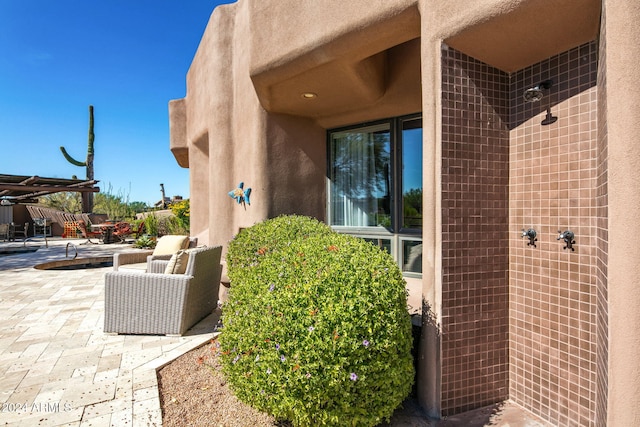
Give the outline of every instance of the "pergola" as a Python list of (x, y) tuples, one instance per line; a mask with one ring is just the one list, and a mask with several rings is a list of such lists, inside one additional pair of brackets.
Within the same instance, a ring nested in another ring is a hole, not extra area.
[(6, 203), (5, 200), (9, 203), (37, 203), (37, 198), (43, 196), (60, 192), (65, 192), (94, 193), (100, 191), (99, 187), (94, 186), (99, 182), (94, 180), (51, 178), (32, 176), (8, 175), (0, 174), (0, 201)]

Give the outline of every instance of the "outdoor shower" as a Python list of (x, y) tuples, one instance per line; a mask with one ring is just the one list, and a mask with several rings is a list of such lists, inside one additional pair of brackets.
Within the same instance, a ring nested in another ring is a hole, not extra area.
[(557, 121), (557, 117), (552, 115), (551, 110), (551, 108), (547, 108), (546, 116), (545, 119), (542, 120), (541, 125), (549, 125), (556, 122)]
[[(525, 101), (530, 102), (537, 102), (541, 100), (544, 95), (543, 90), (547, 90), (551, 88), (553, 81), (549, 79), (544, 81), (533, 87), (526, 90), (523, 95)], [(549, 125), (557, 121), (557, 117), (553, 116), (551, 112), (551, 108), (547, 107), (546, 117), (542, 120), (541, 125)]]
[(553, 81), (549, 79), (544, 81), (533, 87), (526, 90), (523, 95), (525, 101), (530, 102), (536, 102), (541, 100), (544, 96), (543, 89), (546, 90), (550, 89), (553, 83)]

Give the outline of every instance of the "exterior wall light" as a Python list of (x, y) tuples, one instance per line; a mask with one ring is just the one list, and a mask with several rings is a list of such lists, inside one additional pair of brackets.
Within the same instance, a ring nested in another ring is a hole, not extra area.
[(313, 99), (317, 97), (317, 94), (312, 92), (306, 92), (301, 94), (302, 98), (307, 99)]

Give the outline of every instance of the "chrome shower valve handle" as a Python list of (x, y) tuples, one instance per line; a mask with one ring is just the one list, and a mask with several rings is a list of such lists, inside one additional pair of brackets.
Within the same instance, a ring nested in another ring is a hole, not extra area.
[(575, 242), (574, 238), (575, 236), (573, 232), (569, 230), (564, 231), (558, 230), (559, 235), (557, 239), (558, 240), (564, 240), (566, 246), (563, 247), (563, 249), (570, 249), (571, 251), (575, 251), (575, 247), (574, 249), (573, 246)]
[(536, 247), (538, 246), (534, 243), (537, 241), (536, 235), (537, 236), (536, 232), (532, 227), (525, 231), (523, 227), (521, 237), (525, 239), (525, 237), (529, 239), (529, 241), (526, 246), (531, 246)]

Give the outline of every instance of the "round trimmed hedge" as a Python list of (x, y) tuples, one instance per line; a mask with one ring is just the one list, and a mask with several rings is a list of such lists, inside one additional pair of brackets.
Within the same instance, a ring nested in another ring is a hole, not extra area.
[[(243, 268), (254, 266), (266, 253), (276, 251), (281, 247), (290, 245), (295, 240), (307, 238), (312, 235), (323, 234), (334, 234), (333, 230), (325, 224), (313, 218), (297, 215), (283, 215), (253, 225), (240, 231), (233, 239), (229, 245), (226, 258), (230, 280), (238, 279), (244, 276)], [(235, 278), (236, 273), (241, 274), (239, 278)]]
[[(282, 239), (277, 231), (264, 240), (257, 239), (250, 251), (255, 251), (250, 259), (232, 259), (248, 248), (242, 238), (257, 230), (245, 229), (230, 244), (228, 266), (232, 283), (228, 301), (223, 308), (223, 331), (219, 338), (223, 370), (232, 389), (239, 399), (280, 419), (290, 420), (295, 426), (373, 426), (390, 417), (410, 392), (413, 383), (412, 334), (410, 318), (407, 311), (405, 282), (397, 265), (389, 254), (361, 239), (336, 233), (320, 223), (313, 225), (305, 217), (292, 217)], [(286, 221), (282, 217), (253, 226), (272, 230), (270, 221)], [(304, 232), (292, 232), (299, 222)]]

